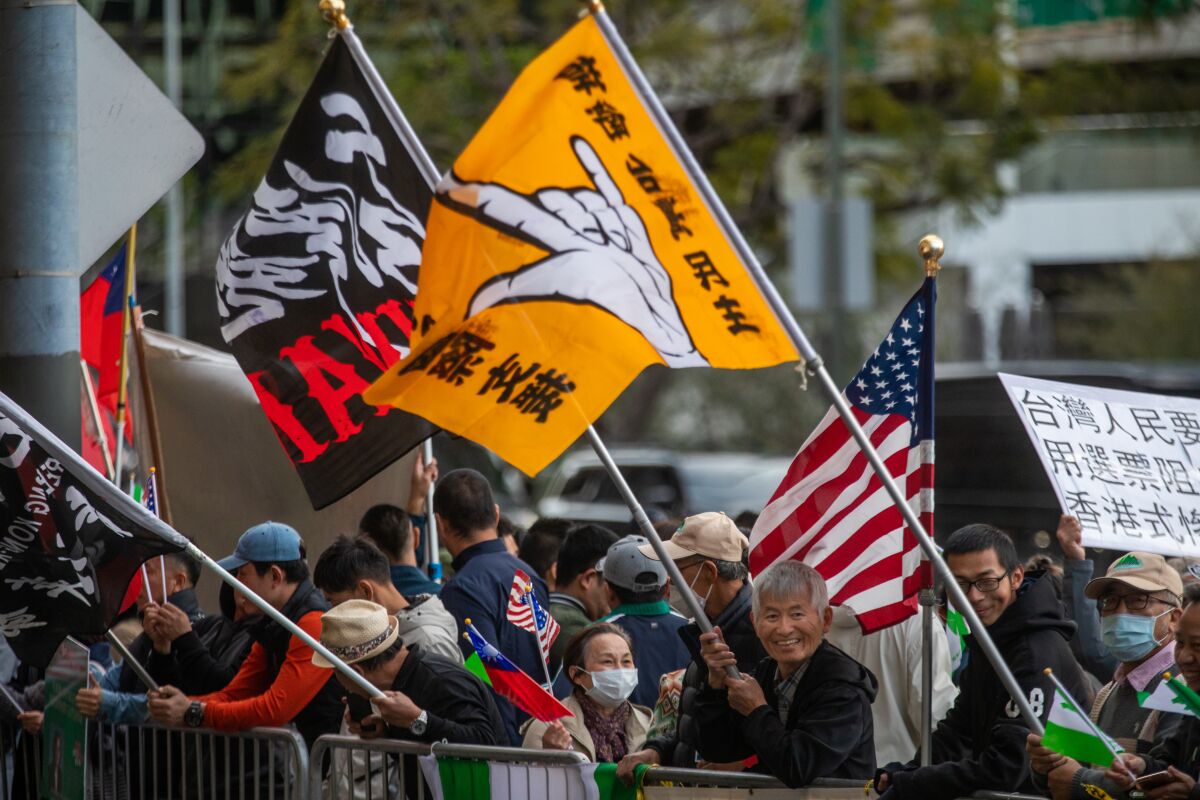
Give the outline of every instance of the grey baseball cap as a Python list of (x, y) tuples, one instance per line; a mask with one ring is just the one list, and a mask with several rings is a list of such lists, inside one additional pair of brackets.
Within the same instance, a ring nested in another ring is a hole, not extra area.
[(647, 538), (630, 534), (610, 546), (604, 558), (597, 563), (596, 568), (606, 580), (616, 586), (635, 592), (643, 592), (664, 588), (668, 574), (662, 563), (643, 554), (639, 548), (650, 543)]

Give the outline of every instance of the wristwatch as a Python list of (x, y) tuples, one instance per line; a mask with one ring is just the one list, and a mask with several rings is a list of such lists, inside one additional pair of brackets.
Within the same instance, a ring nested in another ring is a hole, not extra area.
[(195, 728), (202, 727), (204, 719), (204, 705), (199, 701), (192, 701), (185, 712), (183, 720), (186, 726)]
[(421, 710), (420, 714), (409, 724), (409, 729), (412, 734), (420, 736), (424, 734), (427, 729), (428, 723), (428, 715), (426, 710)]

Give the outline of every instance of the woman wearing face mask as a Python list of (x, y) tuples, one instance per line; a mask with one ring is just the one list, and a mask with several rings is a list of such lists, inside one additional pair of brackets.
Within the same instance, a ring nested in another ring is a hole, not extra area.
[(613, 762), (642, 747), (650, 721), (650, 709), (631, 703), (628, 698), (637, 685), (638, 675), (634, 662), (631, 641), (625, 632), (615, 624), (600, 622), (583, 629), (570, 641), (564, 654), (563, 669), (573, 685), (573, 693), (562, 703), (575, 715), (549, 724), (535, 720), (526, 723), (523, 746), (534, 749), (570, 749), (583, 753), (592, 761)]

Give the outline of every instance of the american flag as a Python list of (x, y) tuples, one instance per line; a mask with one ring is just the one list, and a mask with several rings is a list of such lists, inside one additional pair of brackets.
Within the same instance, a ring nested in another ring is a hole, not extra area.
[[(928, 582), (929, 571), (915, 538), (834, 408), (830, 409), (799, 452), (751, 532), (750, 570), (755, 576), (775, 562), (786, 559), (800, 560), (814, 567), (826, 579), (832, 604), (850, 606), (866, 634), (896, 623), (916, 612), (918, 591)], [(906, 305), (888, 333), (844, 391), (852, 411), (928, 532), (932, 532), (934, 460), (933, 394), (935, 278), (929, 278)]]
[(544, 663), (548, 663), (550, 649), (559, 633), (559, 626), (556, 620), (542, 608), (536, 597), (530, 577), (522, 570), (518, 569), (515, 573), (509, 597), (507, 609), (507, 619), (512, 623), (538, 637)]
[(157, 504), (156, 477), (155, 470), (151, 469), (147, 477), (146, 492), (144, 500), (144, 507), (157, 518), (159, 515)]

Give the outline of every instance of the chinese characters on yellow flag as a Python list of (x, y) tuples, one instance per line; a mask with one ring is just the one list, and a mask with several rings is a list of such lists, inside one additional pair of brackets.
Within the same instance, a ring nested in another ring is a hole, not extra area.
[(756, 368), (799, 358), (737, 253), (622, 68), (595, 20), (589, 15), (528, 66), (440, 184), (429, 216), (415, 314), (420, 330), (413, 333), (412, 355), (380, 378), (363, 394), (368, 404), (397, 406), (487, 447), (528, 474), (535, 474), (573, 443), (647, 364), (662, 363), (672, 367)]

